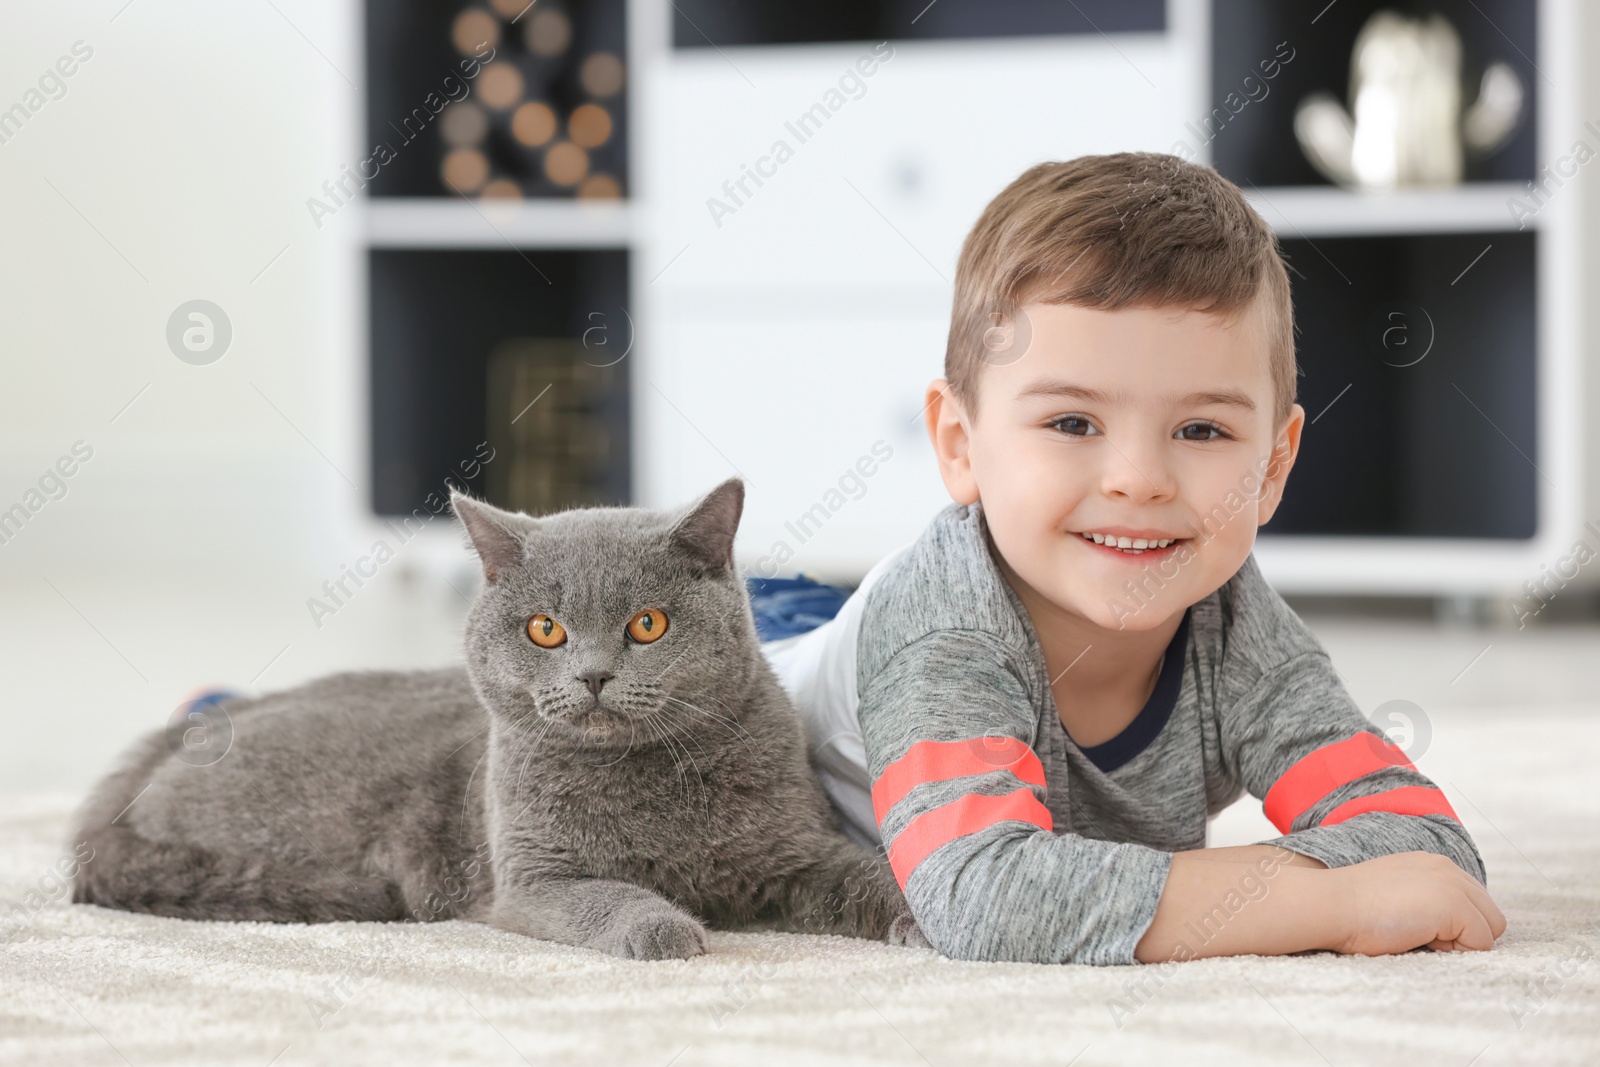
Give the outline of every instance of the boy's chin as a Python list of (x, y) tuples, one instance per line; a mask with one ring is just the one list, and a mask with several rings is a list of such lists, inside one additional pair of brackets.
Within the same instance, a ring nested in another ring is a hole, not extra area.
[(1107, 631), (1133, 633), (1157, 629), (1183, 611), (1185, 606), (1178, 598), (1165, 596), (1138, 605), (1126, 594), (1122, 596), (1106, 595), (1097, 603), (1075, 603), (1072, 608), (1091, 623)]

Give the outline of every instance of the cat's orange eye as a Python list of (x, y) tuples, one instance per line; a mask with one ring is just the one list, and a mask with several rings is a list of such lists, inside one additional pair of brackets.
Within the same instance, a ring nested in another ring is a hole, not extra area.
[(636, 614), (627, 624), (627, 633), (636, 642), (646, 644), (658, 640), (667, 630), (667, 615), (658, 609), (647, 609)]
[(566, 630), (546, 614), (534, 614), (526, 625), (529, 638), (537, 645), (544, 648), (554, 648), (566, 642)]

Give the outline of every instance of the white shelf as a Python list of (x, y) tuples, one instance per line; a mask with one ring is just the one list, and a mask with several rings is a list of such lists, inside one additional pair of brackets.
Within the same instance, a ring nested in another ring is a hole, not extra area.
[(366, 241), (369, 247), (408, 248), (619, 248), (628, 246), (633, 236), (633, 213), (627, 201), (478, 201), (443, 197), (435, 198), (376, 198), (365, 201)]
[(1519, 220), (1507, 203), (1514, 198), (1531, 204), (1524, 184), (1506, 183), (1473, 183), (1445, 189), (1410, 189), (1384, 193), (1365, 193), (1324, 186), (1245, 188), (1247, 198), (1282, 237), (1513, 231), (1538, 228), (1545, 216), (1544, 212)]

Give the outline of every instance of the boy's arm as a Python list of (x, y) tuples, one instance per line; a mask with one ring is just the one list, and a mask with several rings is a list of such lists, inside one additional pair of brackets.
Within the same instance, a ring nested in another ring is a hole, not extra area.
[(1421, 851), (1445, 856), (1483, 885), (1487, 878), (1479, 852), (1440, 789), (1361, 714), (1322, 651), (1308, 651), (1267, 672), (1244, 698), (1218, 711), (1224, 760), (1253, 795), (1263, 799), (1265, 814), (1284, 835), (1264, 844), (1284, 846), (1335, 869), (1398, 853)]
[(1481, 884), (1444, 857), (1422, 852), (1385, 856), (1339, 869), (1320, 869), (1320, 862), (1277, 846), (1257, 846), (1177, 852), (1154, 920), (1136, 947), (1136, 958), (1145, 963), (1237, 954), (1282, 954), (1318, 948), (1370, 955), (1406, 952), (1423, 945), (1438, 950), (1489, 949), (1506, 927), (1505, 918)]
[(1037, 715), (1003, 645), (986, 633), (941, 631), (925, 636), (896, 654), (862, 691), (859, 711), (876, 816), (889, 861), (922, 932), (942, 954), (956, 959), (1065, 963), (1133, 963), (1136, 944), (1154, 917), (1172, 855), (1146, 846), (1053, 834), (1041, 763), (1030, 747)]

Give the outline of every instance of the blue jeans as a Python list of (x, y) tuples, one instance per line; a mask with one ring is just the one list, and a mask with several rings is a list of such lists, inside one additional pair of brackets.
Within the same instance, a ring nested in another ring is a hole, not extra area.
[(850, 590), (821, 583), (802, 575), (794, 578), (750, 578), (746, 580), (759, 639), (764, 643), (778, 640), (810, 631), (832, 619), (849, 596)]

